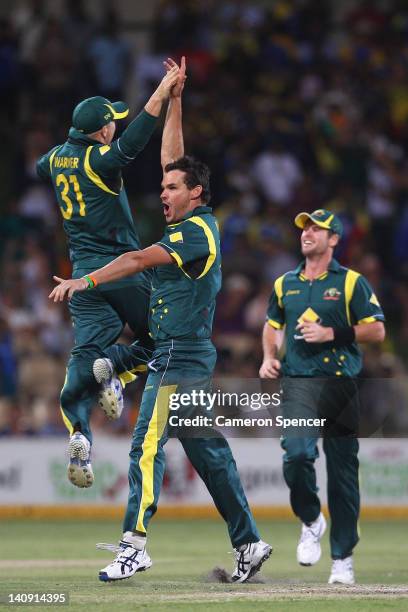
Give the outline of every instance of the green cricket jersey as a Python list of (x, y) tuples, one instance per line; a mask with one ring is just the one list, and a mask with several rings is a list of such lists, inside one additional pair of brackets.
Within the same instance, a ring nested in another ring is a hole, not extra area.
[(207, 339), (211, 337), (215, 306), (215, 298), (221, 286), (221, 261), (218, 225), (210, 207), (198, 206), (178, 223), (167, 226), (164, 236), (157, 244), (166, 249), (176, 261), (177, 265), (158, 266), (153, 272), (150, 317), (150, 332), (156, 342), (172, 339)]
[(104, 145), (90, 138), (74, 128), (70, 129), (68, 140), (64, 144), (56, 146), (37, 162), (37, 171), (40, 177), (52, 181), (63, 219), (64, 229), (68, 237), (70, 257), (74, 270), (95, 269), (105, 265), (121, 254), (140, 248), (139, 238), (135, 228), (121, 174), (121, 168), (130, 163), (145, 146), (150, 138), (155, 128), (157, 119), (143, 110), (129, 125), (118, 140), (113, 141), (111, 145)]
[(362, 364), (361, 354), (356, 342), (345, 347), (334, 347), (332, 342), (322, 343), (308, 343), (299, 337), (300, 332), (295, 329), (302, 317), (319, 322), (324, 326), (333, 327), (341, 327), (378, 321), (384, 321), (384, 315), (380, 305), (367, 280), (359, 273), (341, 266), (333, 258), (327, 272), (310, 282), (302, 273), (304, 266), (304, 261), (296, 269), (285, 274), (276, 280), (267, 311), (267, 322), (276, 329), (282, 329), (286, 324), (286, 353), (282, 363), (282, 373), (287, 376), (356, 376), (360, 372)]

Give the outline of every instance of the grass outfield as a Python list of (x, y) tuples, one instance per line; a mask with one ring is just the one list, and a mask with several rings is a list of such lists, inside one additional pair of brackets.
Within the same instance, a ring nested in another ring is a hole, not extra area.
[[(70, 596), (70, 609), (107, 611), (116, 610), (176, 611), (180, 610), (245, 611), (257, 612), (272, 609), (279, 612), (289, 610), (320, 611), (408, 610), (408, 553), (407, 522), (364, 522), (361, 527), (362, 540), (355, 554), (355, 564), (358, 587), (332, 587), (327, 585), (330, 563), (328, 551), (328, 536), (324, 537), (322, 560), (313, 568), (302, 568), (296, 564), (295, 550), (299, 529), (296, 522), (258, 521), (262, 537), (273, 545), (274, 553), (261, 572), (262, 583), (238, 585), (217, 583), (208, 579), (209, 571), (217, 565), (232, 570), (234, 557), (228, 554), (230, 546), (223, 523), (219, 521), (188, 521), (158, 520), (152, 522), (149, 537), (149, 553), (153, 560), (153, 568), (128, 580), (112, 584), (99, 583), (97, 572), (113, 558), (112, 553), (95, 550), (95, 542), (118, 542), (121, 527), (116, 522), (98, 521), (19, 521), (0, 521), (0, 595), (10, 592), (68, 592)], [(57, 607), (37, 604), (28, 609), (49, 610)]]

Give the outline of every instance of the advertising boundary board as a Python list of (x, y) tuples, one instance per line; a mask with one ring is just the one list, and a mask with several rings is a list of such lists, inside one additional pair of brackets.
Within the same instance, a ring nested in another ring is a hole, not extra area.
[[(2, 440), (0, 447), (0, 519), (23, 518), (82, 518), (99, 519), (110, 518), (121, 519), (127, 498), (128, 439), (119, 438), (97, 437), (94, 444), (93, 463), (96, 477), (94, 486), (89, 490), (77, 489), (68, 482), (66, 476), (66, 443), (64, 438), (29, 439), (17, 438)], [(408, 441), (404, 439), (365, 439), (360, 441), (360, 477), (362, 497), (362, 518), (377, 518), (408, 519)], [(292, 518), (288, 502), (288, 490), (283, 479), (281, 466), (282, 452), (277, 439), (232, 439), (230, 442), (250, 505), (258, 518)], [(167, 469), (160, 499), (158, 516), (164, 518), (211, 518), (217, 516), (205, 487), (187, 460), (178, 440), (170, 440), (166, 446)], [(324, 507), (327, 502), (324, 454), (321, 452), (316, 464), (319, 493)]]

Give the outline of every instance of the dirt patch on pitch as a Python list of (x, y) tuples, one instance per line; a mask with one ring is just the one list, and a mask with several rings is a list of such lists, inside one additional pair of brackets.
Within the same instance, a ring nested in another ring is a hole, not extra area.
[[(231, 577), (231, 572), (229, 572), (223, 568), (219, 567), (215, 567), (209, 574), (205, 576), (204, 581), (212, 583), (210, 582), (229, 584), (234, 584)], [(258, 575), (248, 579), (247, 584), (265, 584), (265, 579)]]

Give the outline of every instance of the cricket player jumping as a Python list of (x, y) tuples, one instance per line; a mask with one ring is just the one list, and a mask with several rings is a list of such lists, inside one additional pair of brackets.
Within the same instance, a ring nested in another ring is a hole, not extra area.
[[(218, 226), (209, 204), (210, 197), (209, 170), (204, 164), (189, 157), (174, 158), (173, 152), (182, 144), (181, 103), (183, 80), (174, 87), (163, 134), (162, 149), (163, 180), (161, 197), (167, 226), (162, 240), (146, 249), (126, 253), (104, 267), (80, 279), (56, 279), (59, 283), (49, 296), (56, 301), (77, 295), (86, 295), (91, 286), (112, 282), (153, 268), (150, 308), (150, 330), (155, 342), (154, 360), (157, 371), (149, 374), (142, 400), (139, 417), (134, 431), (130, 455), (129, 481), (130, 489), (122, 536), (114, 561), (100, 571), (99, 578), (103, 582), (123, 580), (149, 568), (153, 564), (146, 550), (147, 527), (156, 510), (164, 473), (165, 461), (164, 446), (168, 437), (169, 404), (172, 393), (183, 391), (188, 381), (202, 381), (209, 384), (216, 360), (216, 351), (211, 341), (216, 296), (221, 286), (221, 258)], [(210, 493), (219, 512), (226, 522), (236, 559), (232, 581), (245, 582), (258, 571), (271, 554), (272, 547), (261, 540), (244, 492), (230, 447), (223, 437), (198, 437), (187, 435), (179, 438), (185, 452)]]
[[(117, 121), (125, 118), (130, 110), (124, 102), (112, 102), (100, 96), (87, 99), (78, 104), (74, 110), (68, 140), (63, 144), (55, 147), (40, 159), (37, 165), (38, 175), (52, 182), (63, 219), (63, 224), (68, 240), (74, 279), (86, 276), (96, 267), (103, 266), (122, 253), (140, 248), (139, 238), (135, 227), (121, 173), (122, 168), (132, 162), (143, 149), (154, 132), (162, 106), (179, 75), (179, 66), (174, 66), (165, 76), (141, 112), (129, 125), (118, 139), (113, 140)], [(91, 290), (85, 294), (75, 294), (68, 303), (74, 327), (75, 344), (68, 364), (65, 383), (61, 393), (61, 409), (64, 421), (70, 433), (68, 475), (69, 480), (78, 487), (91, 487), (94, 477), (90, 457), (92, 438), (89, 421), (92, 410), (97, 401), (99, 388), (97, 383), (103, 383), (98, 401), (108, 418), (118, 419), (123, 408), (122, 386), (134, 379), (138, 371), (146, 371), (153, 344), (148, 332), (148, 314), (150, 290), (150, 273), (147, 271), (108, 285), (91, 286)], [(130, 346), (114, 345), (126, 322), (139, 340)]]

